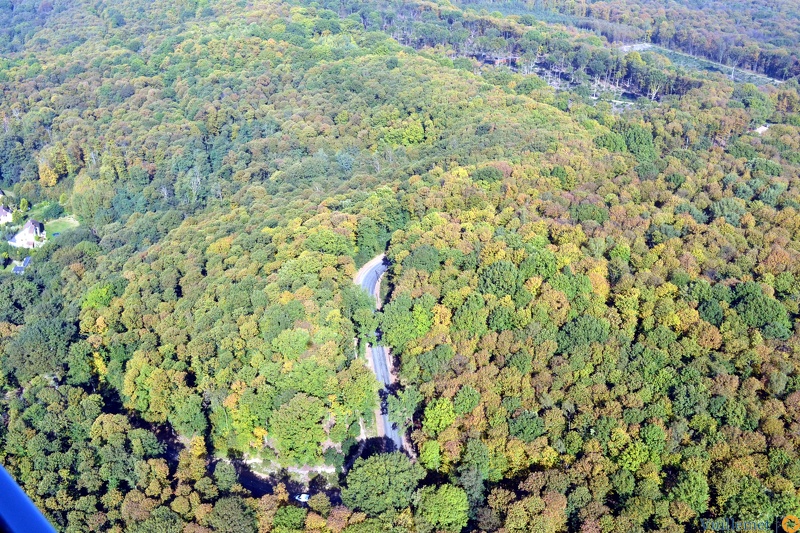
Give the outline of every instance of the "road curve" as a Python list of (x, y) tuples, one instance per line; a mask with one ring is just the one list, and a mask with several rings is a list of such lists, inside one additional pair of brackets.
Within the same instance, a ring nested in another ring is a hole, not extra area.
[[(354, 282), (376, 298), (376, 305), (380, 308), (379, 281), (384, 273), (388, 268), (385, 261), (385, 255), (381, 254), (364, 265), (356, 275)], [(383, 383), (386, 389), (392, 382), (392, 377), (389, 368), (390, 362), (387, 348), (376, 345), (371, 347), (373, 369), (379, 382)], [(384, 434), (378, 436), (384, 436), (392, 441), (397, 450), (403, 449), (401, 436), (396, 428), (394, 429), (387, 414), (381, 414), (383, 424)]]

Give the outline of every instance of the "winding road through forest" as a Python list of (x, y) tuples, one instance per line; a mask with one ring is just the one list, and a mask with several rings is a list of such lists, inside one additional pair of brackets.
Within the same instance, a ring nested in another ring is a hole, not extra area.
[[(380, 308), (380, 280), (388, 268), (385, 262), (385, 255), (381, 254), (364, 265), (355, 276), (354, 282), (376, 298), (376, 308)], [(237, 461), (233, 463), (236, 468), (239, 483), (257, 497), (271, 493), (275, 484), (281, 480), (277, 477), (268, 478), (253, 471), (247, 461)], [(384, 386), (384, 391), (393, 383), (393, 377), (390, 371), (390, 355), (387, 348), (375, 345), (367, 347), (367, 358), (370, 366), (377, 378)], [(180, 451), (185, 448), (187, 442), (181, 442), (172, 431), (156, 426), (148, 426), (165, 446), (164, 456), (167, 462), (177, 468)], [(378, 437), (385, 437), (391, 441), (396, 450), (403, 450), (403, 441), (402, 437), (389, 420), (388, 414), (381, 414), (376, 424)], [(290, 483), (290, 494), (299, 494), (307, 490), (304, 486), (292, 487)]]
[[(380, 280), (388, 267), (385, 260), (385, 254), (381, 254), (367, 263), (359, 270), (354, 279), (355, 283), (376, 298), (376, 308), (380, 308)], [(383, 383), (386, 390), (394, 380), (389, 368), (391, 364), (388, 349), (382, 346), (375, 345), (371, 346), (367, 345), (368, 358), (371, 362), (371, 366), (379, 382)], [(402, 438), (397, 429), (394, 428), (388, 416), (382, 409), (378, 425), (378, 436), (387, 438), (392, 441), (397, 450), (403, 450)]]

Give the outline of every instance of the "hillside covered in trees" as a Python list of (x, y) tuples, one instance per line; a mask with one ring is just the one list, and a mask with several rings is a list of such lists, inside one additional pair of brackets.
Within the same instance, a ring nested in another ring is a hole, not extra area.
[[(127, 0), (123, 2), (0, 1), (0, 104), (0, 202), (14, 212), (0, 245), (0, 460), (59, 531), (392, 533), (570, 531), (611, 533), (696, 531), (702, 518), (773, 519), (800, 510), (800, 88), (791, 66), (780, 75), (786, 82), (758, 87), (675, 66), (656, 52), (619, 52), (603, 28), (538, 20), (539, 6), (496, 12), (437, 2)], [(70, 222), (32, 251), (4, 244), (27, 218)], [(378, 341), (391, 349), (397, 382), (386, 399), (364, 356), (366, 345)], [(382, 284), (382, 309), (352, 281), (359, 267), (383, 252), (390, 265)], [(382, 407), (405, 435), (410, 449), (394, 452), (376, 437), (375, 415)], [(757, 51), (793, 45), (753, 37)], [(736, 24), (728, 9), (718, 8), (719, 25)], [(26, 255), (32, 260), (21, 276), (10, 270)], [(307, 504), (293, 499), (300, 491), (312, 494)], [(748, 66), (777, 76), (770, 64)]]
[(709, 59), (728, 66), (746, 68), (783, 80), (800, 75), (800, 45), (797, 38), (800, 27), (800, 4), (795, 0), (781, 0), (773, 2), (743, 1), (723, 2), (719, 1), (701, 2), (694, 0), (672, 0), (668, 2), (648, 0), (464, 0), (456, 3), (468, 8), (497, 10), (508, 13), (525, 14), (593, 31), (604, 36), (612, 43), (650, 42)]

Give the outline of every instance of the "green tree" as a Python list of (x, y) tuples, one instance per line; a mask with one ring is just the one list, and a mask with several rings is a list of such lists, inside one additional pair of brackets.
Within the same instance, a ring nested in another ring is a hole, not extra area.
[(734, 226), (739, 226), (740, 221), (746, 210), (743, 201), (737, 198), (726, 197), (711, 204), (709, 209), (713, 218), (724, 218), (726, 222)]
[(181, 394), (173, 410), (170, 411), (169, 420), (177, 432), (185, 436), (190, 437), (203, 434), (207, 427), (207, 419), (202, 407), (202, 398), (196, 394), (189, 394), (185, 395)]
[(607, 340), (610, 332), (610, 325), (606, 320), (596, 318), (590, 315), (582, 315), (565, 324), (557, 335), (557, 339), (559, 351), (563, 353), (568, 353), (576, 347), (585, 345), (595, 342), (602, 343)]
[(439, 344), (431, 350), (421, 354), (418, 358), (419, 365), (423, 371), (423, 379), (427, 381), (444, 370), (445, 370), (448, 364), (454, 356), (454, 352), (451, 346), (447, 344)]
[(358, 220), (356, 231), (356, 244), (358, 251), (356, 257), (356, 263), (360, 265), (367, 262), (380, 252), (383, 247), (379, 239), (380, 232), (378, 226), (375, 221), (368, 217), (364, 217)]
[(321, 443), (327, 438), (321, 423), (326, 411), (321, 400), (301, 393), (296, 395), (288, 402), (272, 413), (269, 425), (269, 431), (275, 442), (277, 450), (286, 461), (299, 465), (316, 464), (321, 456)]
[(403, 262), (403, 266), (407, 268), (412, 268), (425, 271), (431, 273), (435, 271), (440, 265), (439, 253), (437, 249), (429, 245), (422, 245), (413, 249), (407, 258)]
[(503, 173), (499, 169), (494, 166), (489, 165), (480, 168), (476, 170), (471, 174), (471, 178), (476, 181), (480, 181), (493, 182), (499, 181), (503, 179)]
[(315, 494), (311, 496), (308, 502), (309, 507), (323, 516), (328, 516), (332, 505), (330, 499), (325, 493), (321, 492)]
[(758, 284), (751, 282), (747, 282), (736, 285), (734, 307), (746, 324), (751, 327), (764, 329), (765, 337), (785, 339), (791, 335), (791, 326), (787, 312), (783, 305), (776, 300), (765, 295)]
[(443, 398), (437, 398), (428, 404), (425, 409), (423, 423), (423, 429), (428, 433), (434, 436), (453, 423), (456, 417), (451, 399)]
[(417, 518), (438, 530), (450, 532), (460, 532), (467, 525), (469, 516), (469, 506), (466, 493), (462, 489), (449, 484), (445, 484), (438, 487), (424, 487), (417, 492), (414, 497)]
[(685, 502), (690, 507), (699, 514), (703, 513), (708, 509), (709, 493), (709, 486), (706, 477), (703, 473), (696, 471), (682, 471), (678, 478), (678, 482), (672, 490), (670, 494), (671, 499)]
[(272, 346), (275, 351), (287, 359), (294, 360), (298, 358), (307, 348), (310, 340), (310, 336), (307, 330), (298, 328), (299, 329), (287, 329), (281, 332), (276, 338), (272, 340)]
[(184, 522), (179, 515), (167, 507), (162, 506), (155, 509), (146, 520), (134, 526), (129, 530), (133, 533), (182, 533), (184, 526)]
[(457, 331), (463, 331), (468, 333), (474, 337), (481, 337), (486, 333), (487, 327), (488, 309), (486, 309), (484, 299), (478, 294), (473, 293), (469, 295), (464, 303), (455, 311), (453, 319), (453, 329)]
[(424, 477), (425, 471), (420, 465), (412, 463), (403, 453), (395, 452), (388, 454), (378, 454), (366, 459), (358, 458), (346, 476), (345, 487), (341, 490), (342, 500), (348, 507), (365, 512), (370, 515), (375, 516), (392, 509), (401, 509), (408, 506), (420, 480)]
[(544, 424), (540, 417), (535, 412), (525, 411), (523, 413), (509, 421), (509, 431), (511, 435), (520, 439), (526, 442), (531, 442), (543, 434), (544, 434)]
[(656, 157), (656, 153), (653, 141), (653, 137), (650, 131), (644, 127), (637, 125), (632, 125), (627, 128), (624, 133), (625, 141), (629, 151), (635, 156), (640, 163), (647, 162), (652, 162)]
[(600, 148), (605, 148), (613, 152), (624, 152), (627, 148), (625, 140), (620, 134), (613, 132), (609, 132), (595, 137), (594, 142)]
[(432, 311), (435, 301), (429, 294), (413, 300), (405, 293), (400, 295), (385, 306), (381, 319), (381, 323), (383, 335), (382, 339), (388, 344), (402, 351), (407, 343), (425, 335), (433, 325), (433, 315)]
[(603, 207), (588, 203), (582, 203), (571, 207), (570, 208), (570, 214), (573, 219), (579, 222), (583, 222), (591, 220), (601, 224), (605, 222), (609, 218), (608, 211), (605, 207)]
[(230, 491), (234, 484), (237, 483), (238, 479), (234, 466), (230, 463), (226, 461), (219, 461), (216, 465), (213, 473), (216, 484), (219, 489), (225, 492)]
[(81, 385), (89, 383), (92, 379), (92, 365), (93, 349), (91, 345), (84, 340), (73, 343), (70, 347), (67, 359), (67, 365), (68, 369), (67, 376), (67, 382), (71, 385)]
[(50, 373), (60, 374), (68, 354), (69, 344), (76, 330), (74, 326), (56, 317), (43, 317), (30, 320), (5, 348), (7, 357), (4, 362), (8, 369), (13, 372), (22, 383), (36, 375)]
[(280, 507), (275, 514), (273, 521), (273, 527), (278, 528), (282, 528), (286, 530), (297, 530), (302, 529), (304, 524), (307, 513), (306, 509), (301, 508), (290, 505), (285, 505), (287, 506)]
[(423, 443), (420, 450), (419, 458), (420, 462), (426, 469), (435, 471), (441, 466), (441, 457), (440, 446), (438, 442), (434, 440), (428, 440)]
[(723, 311), (718, 301), (714, 300), (704, 300), (698, 307), (698, 313), (702, 319), (716, 326), (720, 326), (724, 317)]
[(255, 533), (257, 530), (253, 511), (244, 502), (239, 496), (230, 496), (221, 499), (216, 502), (209, 517), (209, 522), (215, 531), (226, 533)]
[(514, 294), (518, 287), (519, 272), (516, 266), (508, 261), (502, 260), (493, 263), (479, 272), (479, 289), (482, 293), (486, 293), (501, 297)]
[(359, 338), (371, 341), (374, 337), (375, 332), (380, 324), (378, 317), (372, 309), (360, 308), (353, 313), (353, 320), (357, 327), (357, 333)]
[(737, 488), (730, 498), (724, 501), (723, 512), (730, 513), (730, 516), (736, 516), (743, 520), (769, 519), (774, 515), (773, 506), (773, 502), (761, 482), (752, 476), (743, 476), (736, 480)]
[(397, 424), (405, 429), (410, 424), (417, 409), (424, 399), (423, 395), (413, 386), (408, 386), (396, 395), (389, 396), (388, 401), (388, 407), (389, 417), (392, 422)]
[(547, 249), (534, 249), (529, 250), (528, 255), (521, 263), (519, 269), (519, 274), (522, 282), (534, 276), (547, 280), (555, 274), (557, 269), (557, 261), (555, 255)]
[(110, 285), (104, 285), (96, 287), (88, 292), (84, 298), (83, 309), (88, 309), (104, 307), (108, 306), (113, 295), (111, 291), (112, 289)]
[(636, 472), (641, 464), (650, 459), (650, 453), (646, 445), (639, 441), (635, 441), (627, 446), (620, 455), (618, 461), (621, 467), (632, 472)]
[(468, 385), (464, 385), (459, 391), (454, 398), (454, 410), (457, 415), (462, 415), (470, 412), (480, 403), (480, 393), (472, 387)]

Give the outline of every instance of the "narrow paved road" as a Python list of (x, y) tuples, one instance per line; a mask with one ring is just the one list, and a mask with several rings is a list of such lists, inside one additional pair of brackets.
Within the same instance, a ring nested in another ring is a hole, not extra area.
[[(363, 266), (356, 276), (355, 282), (371, 295), (375, 296), (377, 302), (379, 298), (378, 284), (381, 277), (387, 269), (384, 253)], [(372, 357), (374, 369), (377, 379), (387, 387), (392, 383), (389, 367), (390, 363), (387, 350), (383, 347), (375, 345), (371, 347)], [(397, 450), (403, 450), (402, 439), (398, 431), (392, 425), (387, 414), (381, 414), (384, 431), (384, 436), (391, 440)]]

